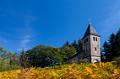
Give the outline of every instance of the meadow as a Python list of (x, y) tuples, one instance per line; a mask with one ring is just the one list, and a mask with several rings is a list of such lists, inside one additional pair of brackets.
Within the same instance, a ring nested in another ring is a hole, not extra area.
[(106, 62), (108, 63), (103, 63), (89, 64), (85, 63), (77, 64), (67, 64), (55, 66), (47, 68), (34, 68), (30, 67), (32, 68), (19, 69), (6, 71), (0, 72), (0, 79), (120, 79), (120, 68), (115, 65), (114, 65), (110, 62)]

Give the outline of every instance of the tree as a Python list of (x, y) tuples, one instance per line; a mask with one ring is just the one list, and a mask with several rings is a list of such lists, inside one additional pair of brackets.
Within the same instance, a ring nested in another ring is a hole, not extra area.
[(12, 59), (14, 55), (14, 54), (8, 51), (3, 48), (0, 48), (1, 55), (0, 53), (0, 55), (3, 61), (5, 60), (9, 60), (9, 65), (12, 65)]
[(115, 59), (115, 58), (120, 56), (120, 28), (116, 34), (113, 33), (111, 34), (109, 39), (108, 42), (105, 42), (104, 45), (103, 45), (106, 58), (107, 61), (111, 61)]
[(19, 62), (21, 67), (22, 66), (24, 68), (28, 67), (29, 65), (27, 62), (27, 56), (24, 50), (25, 49), (23, 49), (20, 55)]
[(72, 46), (77, 49), (78, 45), (75, 39), (73, 43), (72, 41), (72, 44), (69, 46)]
[(67, 40), (64, 45), (61, 47), (70, 46), (69, 42)]
[(76, 48), (73, 46), (66, 46), (62, 48), (61, 49), (61, 53), (64, 57), (63, 58), (65, 63), (70, 57), (71, 57), (77, 53)]
[(76, 50), (73, 46), (69, 46), (68, 42), (66, 45), (60, 48), (56, 48), (49, 46), (40, 45), (33, 48), (25, 52), (26, 51), (22, 51), (20, 56), (21, 66), (26, 67), (45, 67), (52, 66), (56, 64), (60, 64), (65, 63), (67, 59), (75, 54), (76, 54)]
[(107, 41), (105, 41), (103, 47), (104, 47), (105, 57), (105, 61), (111, 61), (112, 57), (111, 58), (112, 54), (110, 52), (110, 46)]
[(116, 35), (116, 37), (114, 47), (113, 49), (115, 50), (115, 56), (120, 56), (120, 29), (119, 29)]
[(18, 63), (18, 59), (15, 54), (3, 48), (0, 48), (0, 71), (8, 70), (15, 69), (16, 69), (20, 67)]
[(28, 63), (27, 66), (29, 66), (32, 67), (30, 66), (37, 67), (44, 67), (54, 65), (58, 63), (61, 63), (63, 60), (62, 56), (63, 58), (63, 56), (61, 52), (58, 48), (54, 48), (50, 46), (46, 46), (41, 45), (37, 46), (33, 48), (30, 50), (26, 51), (24, 55), (21, 56), (26, 56), (27, 60), (28, 58), (27, 63)]

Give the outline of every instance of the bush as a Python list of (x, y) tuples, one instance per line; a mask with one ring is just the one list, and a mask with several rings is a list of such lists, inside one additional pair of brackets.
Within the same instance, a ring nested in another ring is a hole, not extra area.
[(114, 57), (114, 59), (113, 59), (116, 64), (116, 65), (120, 66), (120, 56), (118, 57)]
[(0, 78), (3, 79), (89, 79), (87, 78), (92, 79), (120, 79), (120, 68), (116, 67), (116, 66), (109, 62), (105, 63), (101, 63), (93, 64), (68, 64), (57, 66), (53, 68), (28, 68), (20, 70), (15, 70), (4, 72), (0, 72)]

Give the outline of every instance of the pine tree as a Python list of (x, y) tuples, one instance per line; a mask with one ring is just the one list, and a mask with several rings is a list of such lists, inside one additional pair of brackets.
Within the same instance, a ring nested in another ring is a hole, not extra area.
[(108, 42), (105, 41), (104, 45), (103, 45), (106, 58), (107, 61), (110, 61), (115, 59), (113, 58), (120, 57), (120, 28), (116, 34), (113, 33), (111, 34), (109, 39)]
[(61, 47), (70, 46), (69, 42), (67, 40), (64, 45)]
[(104, 47), (105, 57), (105, 61), (111, 61), (111, 57), (112, 59), (110, 51), (110, 46), (107, 41), (105, 41), (103, 47)]
[(112, 49), (115, 49), (115, 56), (120, 56), (120, 29), (119, 29), (116, 35), (115, 44), (114, 48)]
[(77, 50), (78, 45), (75, 39), (74, 42), (72, 42), (70, 46), (76, 48)]

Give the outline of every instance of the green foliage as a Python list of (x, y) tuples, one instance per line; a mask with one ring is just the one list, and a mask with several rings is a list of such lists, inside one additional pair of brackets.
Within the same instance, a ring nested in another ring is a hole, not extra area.
[(33, 48), (25, 52), (23, 51), (22, 50), (20, 58), (21, 66), (24, 67), (43, 67), (52, 66), (56, 64), (61, 64), (65, 62), (66, 62), (67, 59), (72, 56), (76, 53), (76, 49), (72, 46), (68, 46), (68, 43), (67, 45), (61, 48), (55, 48), (50, 46), (46, 46), (40, 45)]
[(72, 56), (78, 52), (76, 51), (75, 47), (71, 46), (63, 46), (65, 47), (61, 48), (61, 52), (64, 57), (63, 56), (64, 61), (65, 61)]
[(21, 53), (20, 58), (20, 62), (21, 66), (25, 68), (26, 67), (45, 67), (52, 66), (58, 64), (66, 63), (66, 62), (68, 59), (76, 54), (81, 52), (82, 50), (82, 45), (81, 40), (76, 41), (78, 42), (75, 41), (70, 44), (68, 41), (61, 47), (60, 48), (56, 48), (49, 46), (40, 45), (33, 48), (25, 52), (24, 49)]
[[(54, 48), (49, 46), (45, 46), (39, 45), (41, 46), (37, 46), (32, 49), (27, 51), (28, 52), (22, 53), (21, 58), (22, 63), (28, 63), (27, 64), (27, 66), (40, 67), (38, 66), (43, 67), (44, 67), (52, 65), (59, 63), (60, 63), (64, 60), (62, 60), (62, 56), (61, 52), (58, 48)], [(26, 64), (22, 64), (24, 65)]]
[(20, 68), (19, 64), (17, 63), (19, 63), (18, 60), (18, 59), (16, 55), (4, 49), (5, 48), (0, 48), (0, 71), (10, 70)]
[(19, 60), (21, 62), (19, 62), (21, 66), (25, 68), (25, 66), (26, 68), (28, 64), (27, 59), (27, 57), (23, 49), (22, 52), (21, 52)]
[(120, 28), (116, 34), (114, 34), (114, 33), (110, 35), (110, 37), (108, 41), (103, 44), (105, 45), (103, 45), (106, 58), (106, 61), (110, 61), (115, 60), (113, 59), (120, 56)]
[(114, 57), (113, 59), (116, 65), (117, 64), (119, 67), (120, 65), (120, 56), (118, 57)]

